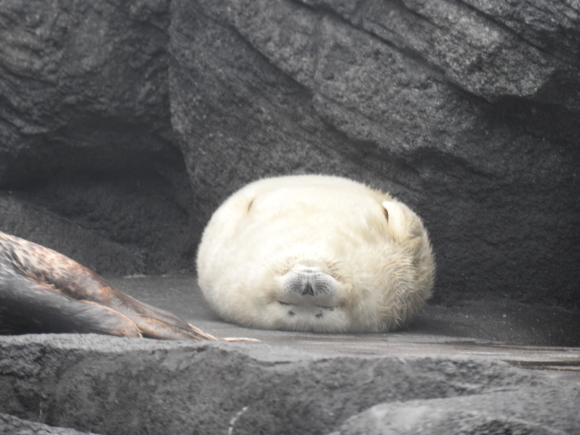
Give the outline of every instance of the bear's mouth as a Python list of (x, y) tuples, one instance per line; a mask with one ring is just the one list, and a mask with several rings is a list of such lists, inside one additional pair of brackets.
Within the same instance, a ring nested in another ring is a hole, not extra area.
[[(277, 302), (281, 305), (283, 306), (292, 307), (304, 307), (304, 305), (299, 304), (295, 304), (278, 300)], [(332, 311), (337, 307), (333, 306), (317, 305), (316, 305), (312, 305), (311, 307), (325, 309), (323, 310)]]
[(334, 311), (336, 307), (334, 306), (330, 306), (314, 304), (306, 304), (302, 303), (298, 304), (294, 304), (287, 302), (278, 300), (279, 305), (286, 309), (288, 317), (293, 317), (298, 314), (300, 319), (309, 318), (314, 318), (320, 320), (324, 318), (326, 313), (330, 313)]
[(329, 274), (323, 271), (319, 267), (312, 265), (301, 265), (296, 266), (282, 277), (282, 286), (283, 290), (276, 299), (279, 305), (286, 313), (290, 317), (295, 317), (294, 321), (302, 322), (312, 318), (316, 323), (321, 319), (328, 317), (334, 317), (331, 314), (339, 304), (339, 291), (340, 285), (338, 281)]

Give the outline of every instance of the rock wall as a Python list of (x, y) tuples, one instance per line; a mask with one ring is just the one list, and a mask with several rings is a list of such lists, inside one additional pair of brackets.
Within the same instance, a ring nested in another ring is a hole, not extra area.
[(101, 272), (118, 274), (158, 273), (174, 269), (190, 268), (197, 236), (189, 211), (192, 202), (191, 189), (181, 154), (176, 146), (170, 120), (167, 72), (167, 50), (169, 14), (169, 1), (135, 1), (129, 2), (55, 0), (51, 1), (11, 1), (0, 4), (0, 132), (0, 229), (54, 248)]
[(0, 4), (0, 32), (5, 42), (0, 49), (0, 211), (0, 229), (49, 244), (105, 273), (157, 272), (190, 268), (203, 225), (220, 202), (244, 183), (263, 176), (309, 172), (345, 175), (387, 190), (408, 203), (423, 217), (433, 239), (439, 267), (435, 301), (449, 303), (459, 299), (507, 297), (579, 307), (580, 214), (578, 173), (580, 124), (579, 67), (580, 9), (564, 1), (527, 1), (512, 3), (495, 0), (435, 1), (254, 0), (89, 2), (74, 1), (26, 2), (14, 0)]

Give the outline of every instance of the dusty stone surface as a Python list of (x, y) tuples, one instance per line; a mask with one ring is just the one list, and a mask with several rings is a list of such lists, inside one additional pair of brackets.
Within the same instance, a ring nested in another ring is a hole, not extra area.
[[(424, 354), (384, 354), (378, 357), (326, 354), (313, 351), (305, 352), (292, 347), (251, 344), (165, 342), (76, 335), (49, 336), (4, 337), (1, 341), (0, 379), (3, 395), (1, 412), (50, 425), (108, 434), (169, 433), (227, 433), (230, 427), (237, 433), (295, 433), (318, 434), (331, 432), (349, 417), (377, 404), (480, 395), (507, 390), (534, 397), (519, 415), (546, 425), (551, 421), (537, 412), (535, 420), (530, 417), (542, 405), (537, 397), (544, 395), (553, 398), (555, 390), (567, 387), (563, 399), (577, 397), (579, 377), (563, 378), (516, 368), (509, 364), (489, 358)], [(569, 425), (577, 423), (577, 411), (570, 407), (558, 410), (558, 417)], [(440, 402), (429, 402), (441, 407)]]
[[(458, 356), (462, 353), (472, 354), (479, 348), (478, 355), (490, 352), (499, 357), (501, 346), (506, 344), (512, 353), (520, 345), (524, 354), (526, 346), (532, 346), (537, 350), (544, 347), (580, 347), (580, 318), (577, 311), (539, 304), (524, 304), (507, 299), (492, 301), (472, 301), (452, 306), (428, 304), (407, 329), (391, 334), (305, 334), (282, 331), (271, 331), (245, 328), (221, 321), (212, 311), (203, 297), (194, 275), (181, 274), (161, 277), (111, 278), (107, 280), (119, 289), (142, 301), (175, 313), (203, 330), (220, 337), (254, 337), (270, 344), (282, 344), (289, 341), (305, 350), (320, 350), (327, 347), (339, 346), (346, 352), (371, 355), (383, 352), (382, 346), (396, 346), (397, 351), (409, 352), (411, 348), (406, 345), (407, 341), (425, 343), (448, 343), (446, 351)], [(545, 359), (535, 355), (537, 362), (554, 356), (548, 351)], [(522, 354), (524, 360), (530, 359)]]

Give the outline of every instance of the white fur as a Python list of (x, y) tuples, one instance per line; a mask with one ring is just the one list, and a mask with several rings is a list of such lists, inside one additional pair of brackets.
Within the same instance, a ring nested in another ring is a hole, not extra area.
[[(223, 319), (251, 327), (322, 332), (372, 331), (387, 331), (406, 324), (431, 295), (435, 268), (428, 236), (419, 217), (406, 206), (388, 195), (347, 179), (336, 177), (311, 175), (263, 179), (247, 185), (227, 199), (214, 214), (206, 228), (198, 251), (197, 266), (200, 287), (211, 306)], [(313, 284), (304, 288), (315, 294), (300, 295), (300, 290), (306, 283)]]

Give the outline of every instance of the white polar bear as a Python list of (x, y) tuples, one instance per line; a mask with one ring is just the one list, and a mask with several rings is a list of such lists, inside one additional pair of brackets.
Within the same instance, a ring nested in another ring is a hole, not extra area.
[(435, 263), (427, 233), (419, 217), (405, 205), (386, 194), (345, 178), (317, 175), (307, 175), (263, 179), (252, 183), (235, 193), (215, 212), (206, 228), (198, 251), (197, 266), (200, 287), (212, 308), (225, 320), (256, 328), (325, 332), (384, 332), (405, 325), (431, 295), (434, 281)]

